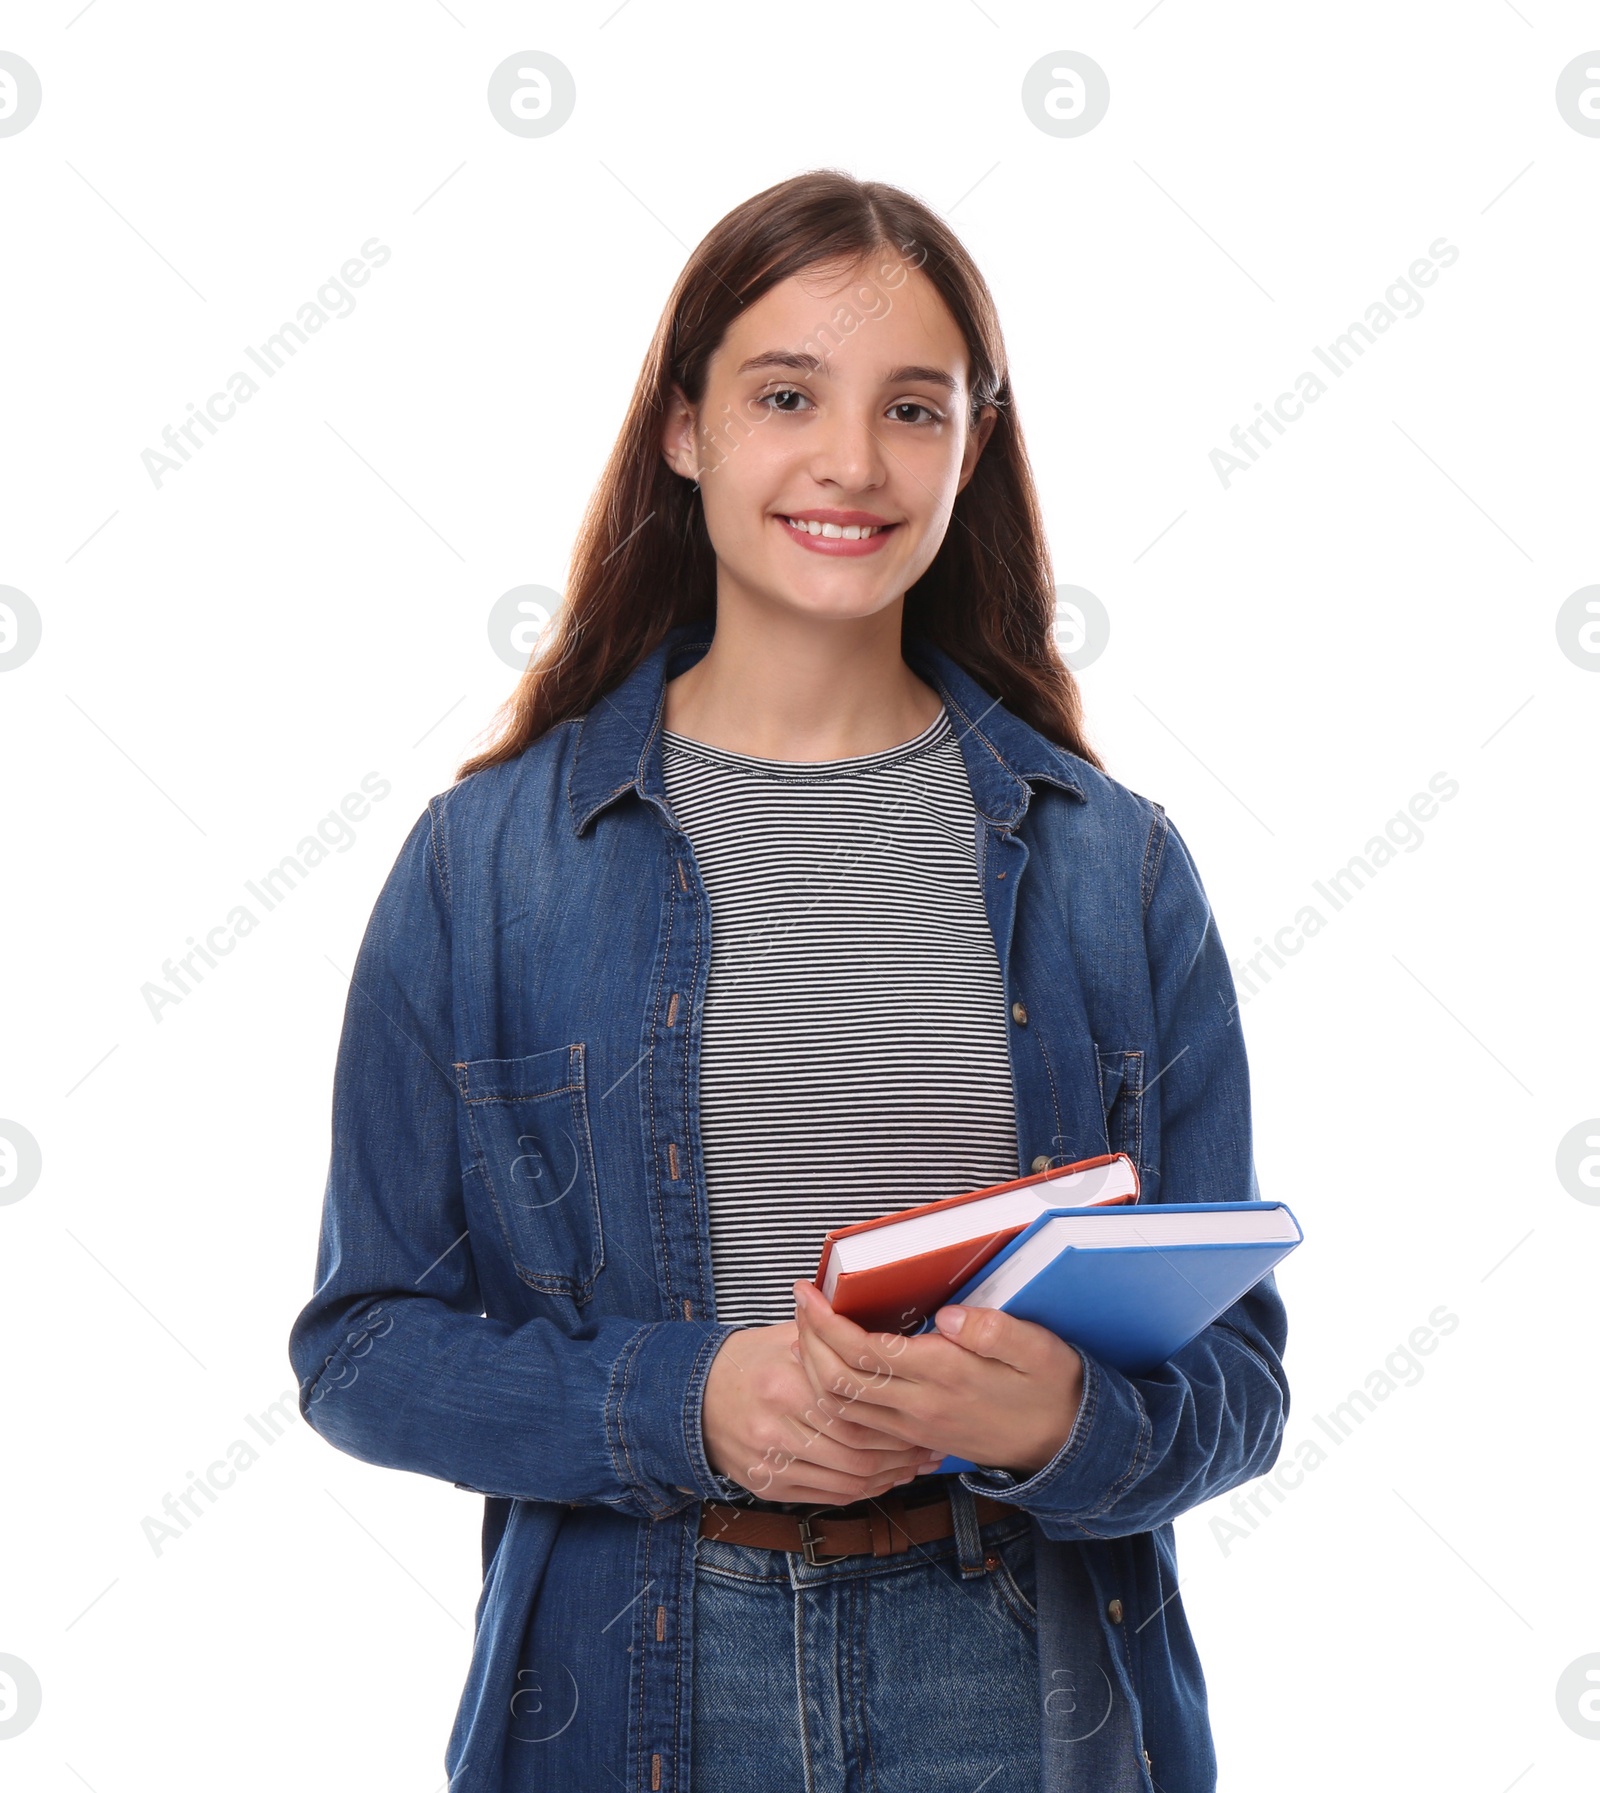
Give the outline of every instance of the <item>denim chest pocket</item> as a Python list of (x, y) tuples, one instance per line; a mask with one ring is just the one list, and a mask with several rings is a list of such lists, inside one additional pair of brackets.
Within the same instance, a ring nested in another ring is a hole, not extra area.
[(1096, 1048), (1108, 1151), (1126, 1153), (1142, 1171), (1142, 1128), (1144, 1089), (1143, 1074), (1144, 1052), (1139, 1049), (1111, 1050)]
[(454, 1067), (467, 1118), (474, 1167), (481, 1173), (519, 1279), (541, 1292), (566, 1294), (579, 1304), (589, 1298), (604, 1262), (603, 1236), (586, 1097), (584, 1047), (576, 1044), (515, 1058), (461, 1062)]

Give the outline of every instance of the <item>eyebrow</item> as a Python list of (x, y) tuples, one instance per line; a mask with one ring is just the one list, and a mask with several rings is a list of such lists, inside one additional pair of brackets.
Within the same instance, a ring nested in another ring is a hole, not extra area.
[[(781, 368), (813, 374), (824, 371), (818, 357), (807, 353), (773, 350), (748, 358), (735, 371), (736, 375), (767, 368)], [(894, 385), (909, 382), (922, 382), (939, 387), (954, 395), (958, 383), (948, 372), (936, 367), (920, 365), (906, 365), (891, 370), (885, 377), (883, 384)]]

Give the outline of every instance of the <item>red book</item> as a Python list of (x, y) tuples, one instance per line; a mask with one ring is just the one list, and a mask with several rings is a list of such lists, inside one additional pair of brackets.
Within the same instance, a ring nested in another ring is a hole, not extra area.
[(1139, 1194), (1137, 1169), (1126, 1153), (1095, 1157), (831, 1230), (824, 1237), (815, 1284), (835, 1309), (868, 1330), (910, 1333), (1038, 1215), (1065, 1208), (1136, 1204)]

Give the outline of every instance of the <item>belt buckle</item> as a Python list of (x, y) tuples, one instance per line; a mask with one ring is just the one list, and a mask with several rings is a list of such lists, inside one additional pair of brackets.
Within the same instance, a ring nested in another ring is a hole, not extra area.
[(802, 1551), (805, 1562), (813, 1566), (822, 1566), (842, 1559), (851, 1553), (840, 1553), (820, 1558), (816, 1553), (820, 1540), (813, 1535), (812, 1524), (817, 1515), (807, 1514), (798, 1518), (799, 1530), (802, 1542)]

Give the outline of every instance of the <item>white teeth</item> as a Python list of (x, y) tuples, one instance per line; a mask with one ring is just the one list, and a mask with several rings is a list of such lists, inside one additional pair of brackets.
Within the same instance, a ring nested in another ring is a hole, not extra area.
[(819, 522), (815, 520), (804, 521), (785, 517), (785, 523), (798, 531), (815, 536), (819, 535), (830, 538), (854, 540), (867, 539), (878, 533), (883, 526), (843, 525)]

